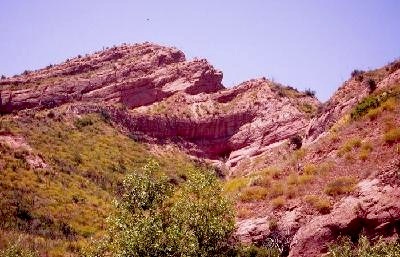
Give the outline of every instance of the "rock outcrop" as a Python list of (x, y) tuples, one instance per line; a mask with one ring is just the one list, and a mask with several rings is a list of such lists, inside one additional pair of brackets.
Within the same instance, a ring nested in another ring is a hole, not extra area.
[[(296, 134), (303, 134), (312, 114), (320, 104), (316, 99), (289, 87), (285, 87), (264, 79), (251, 80), (231, 89), (226, 89), (221, 85), (222, 73), (203, 60), (186, 61), (184, 54), (176, 49), (146, 43), (137, 45), (116, 47), (90, 55), (69, 60), (59, 65), (51, 66), (38, 71), (26, 72), (22, 75), (0, 81), (0, 113), (8, 113), (31, 109), (53, 108), (65, 104), (79, 105), (80, 111), (93, 111), (106, 110), (116, 123), (123, 125), (138, 138), (163, 143), (167, 141), (179, 144), (196, 156), (214, 159), (224, 159), (229, 167), (233, 167), (242, 159), (261, 153), (271, 144), (283, 141)], [(103, 106), (94, 109), (94, 105)]]

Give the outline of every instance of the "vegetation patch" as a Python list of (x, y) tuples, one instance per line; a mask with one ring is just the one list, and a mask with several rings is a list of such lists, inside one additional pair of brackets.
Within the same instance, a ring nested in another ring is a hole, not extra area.
[(309, 204), (320, 213), (322, 214), (326, 214), (330, 212), (331, 208), (331, 204), (329, 200), (325, 198), (319, 196), (313, 195), (308, 195), (304, 197), (304, 201)]
[(356, 182), (354, 178), (348, 177), (340, 177), (327, 184), (325, 188), (325, 193), (332, 196), (338, 196), (336, 195), (346, 194), (351, 192), (354, 191), (355, 185)]
[(379, 257), (400, 256), (400, 242), (386, 242), (382, 240), (378, 240), (374, 245), (369, 241), (367, 237), (361, 236), (356, 244), (352, 242), (350, 238), (340, 238), (338, 243), (334, 244), (329, 247), (328, 257), (365, 257)]
[(400, 128), (395, 128), (390, 130), (384, 134), (383, 138), (385, 142), (391, 144), (400, 141)]
[[(384, 110), (394, 110), (398, 103), (398, 99), (400, 95), (400, 87), (398, 86), (390, 90), (383, 92), (379, 94), (375, 94), (364, 98), (358, 103), (350, 114), (351, 118), (355, 120), (360, 118), (367, 114), (370, 119), (374, 119)], [(371, 111), (375, 109), (378, 110)]]

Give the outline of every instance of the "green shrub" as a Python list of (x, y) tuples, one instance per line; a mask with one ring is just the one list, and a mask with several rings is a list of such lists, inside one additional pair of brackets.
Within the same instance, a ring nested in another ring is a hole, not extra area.
[(9, 244), (4, 250), (0, 250), (0, 256), (3, 257), (39, 257), (39, 255), (36, 251), (32, 251), (28, 249), (23, 248), (21, 245), (20, 240), (18, 240), (18, 241), (12, 244)]
[(90, 117), (86, 116), (82, 118), (78, 118), (74, 123), (76, 127), (80, 129), (84, 127), (93, 125), (94, 123), (92, 119)]
[(378, 240), (378, 242), (372, 245), (365, 236), (361, 236), (357, 244), (353, 244), (349, 238), (341, 238), (338, 243), (334, 244), (329, 247), (329, 251), (326, 257), (395, 257), (400, 256), (400, 242), (385, 242), (382, 240)]
[(109, 218), (110, 228), (109, 233), (111, 239), (108, 251), (117, 256), (210, 256), (222, 256), (228, 245), (228, 240), (234, 228), (234, 218), (231, 203), (222, 196), (222, 190), (214, 174), (208, 171), (192, 170), (183, 184), (174, 191), (164, 174), (159, 175), (158, 165), (153, 162), (146, 165), (143, 174), (135, 173), (127, 176), (123, 183), (123, 193), (121, 199), (116, 202), (117, 212)]
[(371, 109), (373, 109), (379, 107), (380, 103), (377, 97), (375, 96), (370, 96), (365, 98), (361, 101), (361, 102), (357, 104), (355, 108), (351, 113), (351, 117), (352, 119), (356, 119), (363, 116), (365, 114)]
[(279, 249), (275, 248), (259, 247), (252, 245), (248, 246), (243, 246), (239, 248), (234, 256), (237, 257), (279, 257), (280, 253)]

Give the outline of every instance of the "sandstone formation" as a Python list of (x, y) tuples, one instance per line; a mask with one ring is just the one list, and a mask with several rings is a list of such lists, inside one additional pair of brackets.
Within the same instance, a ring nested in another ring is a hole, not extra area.
[[(222, 73), (203, 60), (186, 61), (183, 53), (176, 49), (146, 43), (138, 45), (116, 47), (84, 57), (78, 57), (61, 64), (0, 81), (0, 113), (8, 113), (30, 109), (51, 108), (69, 103), (79, 103), (79, 111), (107, 111), (115, 122), (124, 126), (139, 139), (153, 140), (160, 142), (170, 141), (179, 144), (196, 156), (214, 159), (224, 159), (229, 167), (233, 167), (242, 159), (259, 154), (274, 143), (283, 141), (296, 134), (303, 134), (312, 114), (320, 104), (316, 99), (289, 87), (285, 87), (264, 79), (251, 80), (231, 89), (226, 89), (221, 85)], [(103, 107), (94, 108), (95, 104)]]
[[(388, 87), (400, 82), (400, 61), (374, 71), (356, 73), (323, 105), (309, 92), (300, 92), (290, 86), (284, 86), (264, 78), (250, 80), (228, 89), (222, 86), (222, 74), (205, 60), (187, 60), (182, 52), (176, 49), (145, 43), (133, 45), (124, 45), (103, 50), (90, 55), (76, 57), (57, 65), (51, 65), (38, 71), (27, 71), (20, 75), (0, 80), (0, 115), (36, 112), (35, 110), (61, 107), (73, 114), (98, 113), (135, 139), (153, 144), (167, 145), (172, 144), (181, 148), (189, 154), (196, 157), (210, 160), (227, 169), (226, 177), (239, 176), (239, 168), (243, 162), (248, 175), (253, 171), (245, 162), (251, 162), (261, 155), (270, 153), (274, 161), (290, 160), (283, 155), (293, 153), (293, 149), (286, 147), (285, 151), (278, 151), (292, 136), (299, 136), (310, 150), (305, 157), (308, 161), (337, 160), (338, 143), (325, 140), (330, 128), (346, 116), (359, 101), (373, 91)], [(327, 251), (327, 245), (332, 242), (340, 235), (347, 235), (356, 240), (362, 230), (372, 237), (378, 235), (391, 236), (399, 232), (400, 206), (397, 200), (400, 196), (397, 174), (399, 167), (393, 162), (388, 167), (371, 171), (372, 175), (362, 178), (354, 193), (330, 199), (334, 204), (329, 213), (315, 213), (306, 208), (301, 199), (291, 199), (288, 208), (269, 209), (260, 203), (252, 203), (248, 205), (258, 213), (250, 217), (238, 219), (236, 237), (243, 242), (263, 244), (269, 240), (275, 240), (288, 256), (319, 256)], [(31, 152), (31, 148), (22, 139), (7, 135), (0, 135), (0, 140), (13, 147), (27, 149), (28, 164), (44, 168), (45, 163)], [(391, 159), (395, 153), (386, 146), (387, 158)], [(343, 170), (347, 163), (337, 168), (340, 175), (345, 175)], [(276, 218), (275, 227), (271, 226), (271, 216)], [(304, 171), (296, 166), (296, 176)], [(379, 128), (379, 124), (370, 124), (372, 129)], [(286, 167), (284, 176), (293, 170)]]

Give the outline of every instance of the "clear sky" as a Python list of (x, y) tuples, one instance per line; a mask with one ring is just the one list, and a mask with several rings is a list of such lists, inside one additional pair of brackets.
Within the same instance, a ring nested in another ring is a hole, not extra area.
[(301, 89), (310, 88), (316, 90), (318, 98), (325, 100), (346, 80), (353, 69), (365, 69), (378, 67), (400, 57), (400, 1), (394, 0), (275, 0), (240, 0), (204, 0), (200, 1), (182, 0), (137, 1), (133, 0), (70, 0), (66, 1), (44, 0), (0, 0), (0, 74), (10, 75), (60, 62), (69, 57), (92, 52), (105, 46), (148, 41), (169, 46), (175, 46), (184, 51), (189, 59), (195, 57), (207, 58), (209, 62), (224, 72), (224, 85), (230, 87), (248, 79), (264, 76)]

